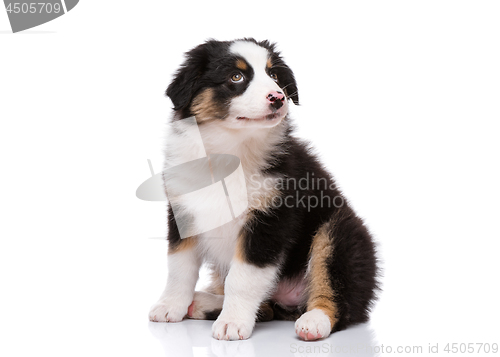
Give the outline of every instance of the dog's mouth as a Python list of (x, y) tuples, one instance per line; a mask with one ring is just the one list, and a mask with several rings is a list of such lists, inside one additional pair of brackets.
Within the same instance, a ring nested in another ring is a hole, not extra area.
[(242, 116), (238, 116), (237, 119), (237, 120), (248, 121), (271, 121), (281, 116), (280, 113), (272, 113), (263, 117), (257, 118), (251, 118)]

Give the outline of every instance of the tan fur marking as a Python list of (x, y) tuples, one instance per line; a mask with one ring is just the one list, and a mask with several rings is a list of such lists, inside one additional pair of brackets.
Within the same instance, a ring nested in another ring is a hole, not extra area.
[[(245, 241), (245, 236), (241, 231), (237, 238), (237, 242), (236, 242), (234, 258), (242, 262), (246, 262), (246, 257), (244, 245)], [(247, 216), (247, 222), (255, 218), (254, 214), (250, 211)]]
[(187, 238), (181, 239), (181, 240), (178, 244), (171, 246), (169, 246), (168, 253), (169, 254), (171, 254), (179, 252), (184, 250), (191, 249), (196, 245), (197, 239), (196, 237), (189, 237)]
[(238, 59), (236, 62), (236, 66), (239, 70), (240, 69), (244, 71), (247, 70), (247, 65), (244, 60)]
[(334, 300), (335, 293), (332, 289), (328, 276), (327, 261), (328, 257), (332, 254), (333, 248), (333, 243), (325, 226), (322, 226), (314, 237), (311, 248), (310, 255), (308, 278), (309, 280), (307, 310), (320, 309), (329, 317), (332, 329), (337, 321), (337, 314), (338, 310)]
[(213, 88), (207, 88), (195, 97), (193, 100), (190, 108), (196, 119), (198, 123), (219, 119), (225, 115), (224, 111), (228, 109), (221, 109), (213, 100)]
[(240, 261), (245, 261), (244, 242), (244, 236), (241, 234), (240, 234), (237, 239), (234, 258)]
[(268, 58), (267, 63), (266, 61), (267, 68), (271, 68), (272, 67), (272, 63), (271, 58)]

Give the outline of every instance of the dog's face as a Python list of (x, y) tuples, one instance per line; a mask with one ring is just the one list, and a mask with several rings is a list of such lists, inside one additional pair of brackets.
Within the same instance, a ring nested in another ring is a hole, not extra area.
[(166, 92), (174, 104), (174, 109), (183, 118), (195, 116), (198, 122), (217, 121), (228, 127), (237, 128), (260, 127), (272, 127), (281, 122), (288, 112), (288, 98), (298, 105), (297, 85), (292, 72), (275, 50), (273, 45), (266, 41), (257, 42), (251, 38), (229, 42), (209, 41), (188, 52), (186, 61), (181, 67)]

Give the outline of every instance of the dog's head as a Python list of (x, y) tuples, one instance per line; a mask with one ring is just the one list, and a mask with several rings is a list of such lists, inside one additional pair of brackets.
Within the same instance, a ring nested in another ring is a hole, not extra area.
[(281, 122), (288, 112), (288, 98), (298, 105), (298, 92), (296, 82), (292, 71), (284, 62), (279, 53), (275, 51), (275, 45), (266, 41), (258, 42), (253, 39), (244, 39), (233, 41), (220, 41), (210, 40), (186, 53), (186, 60), (176, 74), (166, 93), (173, 102), (175, 110), (183, 119), (194, 115), (199, 123), (206, 121), (219, 121), (226, 126), (234, 128), (257, 127), (272, 127)]

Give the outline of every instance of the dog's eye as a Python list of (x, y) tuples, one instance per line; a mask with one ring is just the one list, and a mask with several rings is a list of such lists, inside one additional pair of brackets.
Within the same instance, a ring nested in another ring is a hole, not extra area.
[(231, 78), (231, 81), (234, 82), (239, 82), (243, 80), (243, 75), (239, 73), (236, 73), (238, 74), (234, 74)]
[(274, 81), (277, 81), (278, 79), (277, 75), (275, 73), (271, 73), (270, 76)]

